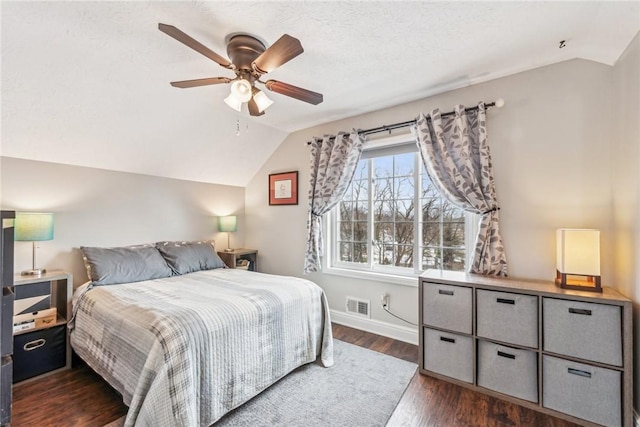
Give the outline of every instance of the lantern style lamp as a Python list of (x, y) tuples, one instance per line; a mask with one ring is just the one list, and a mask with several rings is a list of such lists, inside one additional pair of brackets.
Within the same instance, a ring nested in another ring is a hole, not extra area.
[(602, 292), (600, 270), (600, 231), (593, 229), (557, 229), (557, 267), (556, 284), (564, 289), (598, 292)]
[(32, 269), (20, 272), (23, 275), (28, 275), (39, 276), (47, 272), (45, 269), (36, 268), (36, 253), (38, 241), (44, 241), (53, 240), (54, 223), (52, 213), (38, 213), (16, 212), (14, 241), (31, 241), (33, 245), (32, 254)]
[(223, 216), (218, 218), (218, 227), (219, 231), (227, 233), (228, 241), (227, 249), (223, 250), (226, 252), (233, 252), (233, 250), (230, 246), (230, 237), (229, 232), (237, 232), (237, 216)]

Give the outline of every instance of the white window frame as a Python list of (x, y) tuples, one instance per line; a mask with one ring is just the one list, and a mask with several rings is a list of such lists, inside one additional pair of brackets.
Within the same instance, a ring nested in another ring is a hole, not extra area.
[[(329, 212), (325, 217), (323, 225), (325, 229), (325, 253), (322, 264), (322, 273), (362, 279), (366, 279), (417, 287), (417, 278), (423, 272), (416, 267), (412, 270), (400, 267), (376, 265), (374, 266), (372, 253), (368, 258), (368, 264), (356, 264), (337, 260), (337, 232), (336, 228), (338, 211), (337, 207)], [(479, 224), (479, 216), (465, 211), (465, 266), (470, 266)], [(378, 139), (365, 143), (364, 150), (387, 148), (416, 142), (411, 132), (398, 135)], [(414, 227), (414, 244), (417, 249), (419, 243), (420, 227)], [(369, 193), (369, 214), (372, 210), (373, 198)], [(416, 168), (420, 168), (420, 156), (416, 156)], [(415, 186), (416, 198), (421, 190), (419, 184)], [(373, 172), (369, 167), (369, 179)], [(369, 234), (374, 233), (369, 226)], [(370, 242), (373, 236), (368, 236)]]

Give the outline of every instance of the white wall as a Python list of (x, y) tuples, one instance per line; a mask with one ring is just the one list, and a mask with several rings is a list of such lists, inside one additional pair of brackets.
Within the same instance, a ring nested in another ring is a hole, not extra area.
[[(217, 233), (217, 216), (235, 214), (239, 216), (238, 231), (231, 236), (231, 246), (241, 247), (244, 241), (244, 188), (186, 181), (112, 171), (3, 157), (0, 160), (2, 166), (1, 185), (3, 200), (2, 208), (20, 211), (54, 212), (54, 240), (39, 243), (37, 267), (72, 271), (76, 286), (86, 281), (87, 277), (78, 248), (82, 246), (120, 246), (168, 240), (214, 239), (221, 250), (227, 246), (226, 233)], [(31, 268), (31, 242), (16, 242), (15, 272)]]
[(637, 35), (615, 65), (613, 77), (614, 106), (613, 141), (613, 172), (612, 179), (614, 242), (614, 282), (622, 292), (634, 301), (634, 317), (635, 393), (634, 408), (640, 408), (640, 359), (639, 355), (640, 331), (640, 263), (638, 257), (640, 253), (640, 98), (640, 35)]
[[(305, 246), (305, 232), (309, 171), (307, 141), (313, 136), (354, 128), (368, 128), (412, 119), (419, 113), (438, 107), (446, 111), (459, 103), (469, 106), (481, 100), (489, 102), (502, 97), (506, 102), (505, 107), (488, 111), (488, 132), (496, 180), (497, 195), (501, 209), (501, 225), (511, 277), (553, 280), (555, 276), (555, 228), (599, 228), (602, 232), (602, 275), (605, 286), (615, 284), (612, 272), (611, 184), (612, 67), (584, 60), (572, 60), (449, 92), (422, 100), (296, 132), (288, 137), (246, 188), (247, 245), (260, 250), (261, 268), (267, 272), (301, 276)], [(332, 310), (344, 311), (346, 295), (372, 300), (372, 319), (396, 325), (405, 325), (379, 309), (380, 293), (390, 293), (392, 310), (417, 323), (417, 284), (413, 287), (315, 273), (307, 276), (325, 288)], [(300, 204), (296, 206), (267, 206), (267, 174), (297, 169), (300, 174)]]

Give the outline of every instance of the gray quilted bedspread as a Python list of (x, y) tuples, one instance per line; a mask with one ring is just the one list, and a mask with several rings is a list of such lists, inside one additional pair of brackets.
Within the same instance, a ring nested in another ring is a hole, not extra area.
[(168, 278), (111, 286), (81, 287), (74, 294), (74, 320), (70, 323), (72, 347), (78, 355), (118, 391), (129, 408), (125, 425), (162, 427), (185, 426), (209, 426), (229, 411), (241, 405), (299, 366), (314, 361), (319, 354), (325, 367), (333, 365), (333, 346), (327, 301), (321, 288), (307, 280), (285, 276), (270, 275), (233, 269), (217, 269)]

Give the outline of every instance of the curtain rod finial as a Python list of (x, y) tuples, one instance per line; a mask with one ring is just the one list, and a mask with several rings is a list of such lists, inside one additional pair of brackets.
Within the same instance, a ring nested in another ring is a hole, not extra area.
[(500, 98), (495, 101), (495, 106), (498, 108), (502, 108), (505, 104), (505, 103), (504, 99)]

